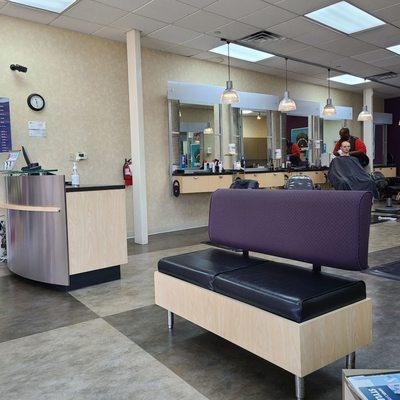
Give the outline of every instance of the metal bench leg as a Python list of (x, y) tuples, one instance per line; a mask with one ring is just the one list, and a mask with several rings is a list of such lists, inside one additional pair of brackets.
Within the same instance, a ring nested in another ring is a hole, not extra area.
[(356, 355), (356, 353), (354, 352), (346, 356), (346, 369), (355, 369)]
[(174, 321), (174, 314), (170, 311), (168, 311), (168, 329), (171, 330), (173, 329)]
[(296, 376), (295, 377), (295, 384), (296, 396), (296, 400), (301, 400), (305, 399), (305, 387), (304, 378), (303, 378)]

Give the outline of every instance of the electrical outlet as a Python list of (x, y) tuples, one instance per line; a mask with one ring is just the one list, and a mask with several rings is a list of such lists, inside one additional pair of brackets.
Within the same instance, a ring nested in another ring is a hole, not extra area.
[(87, 153), (83, 152), (79, 152), (75, 154), (75, 161), (86, 160), (87, 160), (87, 157), (88, 159)]

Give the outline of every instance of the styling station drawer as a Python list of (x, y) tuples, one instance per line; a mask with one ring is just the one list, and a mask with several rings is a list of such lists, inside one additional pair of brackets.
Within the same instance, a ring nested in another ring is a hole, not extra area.
[(374, 171), (379, 172), (380, 172), (387, 178), (396, 177), (397, 175), (397, 171), (396, 167), (378, 167), (374, 168)]
[(267, 173), (266, 176), (266, 187), (280, 187), (284, 186), (285, 182), (285, 174), (281, 172), (274, 172), (272, 173)]
[(261, 188), (266, 188), (267, 186), (267, 174), (265, 173), (247, 173), (249, 174), (245, 174), (245, 179), (258, 181), (260, 189)]
[(209, 176), (180, 176), (173, 179), (179, 181), (180, 185), (180, 191), (182, 194), (195, 193), (203, 193), (210, 192), (209, 185)]
[(209, 187), (209, 191), (212, 192), (218, 189), (222, 189), (231, 187), (232, 181), (232, 175), (219, 175), (215, 176), (209, 176), (209, 183), (208, 181)]

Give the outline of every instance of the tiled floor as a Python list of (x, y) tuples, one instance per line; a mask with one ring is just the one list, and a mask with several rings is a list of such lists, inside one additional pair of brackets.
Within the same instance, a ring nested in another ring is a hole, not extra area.
[[(281, 369), (180, 318), (176, 319), (174, 332), (167, 332), (165, 311), (154, 305), (153, 275), (160, 257), (206, 248), (201, 242), (208, 239), (205, 228), (195, 230), (156, 236), (143, 248), (130, 244), (129, 263), (122, 267), (122, 280), (65, 293), (56, 292), (30, 283), (10, 274), (5, 266), (0, 266), (0, 399), (9, 400), (76, 400), (167, 400), (171, 399), (252, 400), (293, 399), (293, 376)], [(360, 278), (366, 281), (369, 295), (374, 302), (374, 340), (372, 345), (358, 352), (357, 363), (360, 368), (400, 368), (398, 333), (400, 329), (400, 282), (359, 273), (345, 272), (342, 274)], [(400, 222), (385, 222), (371, 226), (370, 265), (375, 266), (400, 259)], [(344, 366), (344, 359), (306, 377), (307, 399), (340, 400), (341, 370)]]

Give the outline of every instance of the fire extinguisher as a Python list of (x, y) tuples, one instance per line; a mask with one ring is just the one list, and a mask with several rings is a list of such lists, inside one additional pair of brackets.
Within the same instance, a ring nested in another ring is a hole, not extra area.
[(131, 164), (132, 166), (131, 159), (125, 159), (125, 161), (123, 167), (123, 176), (125, 183), (126, 186), (128, 186), (132, 185), (133, 181), (132, 176)]

